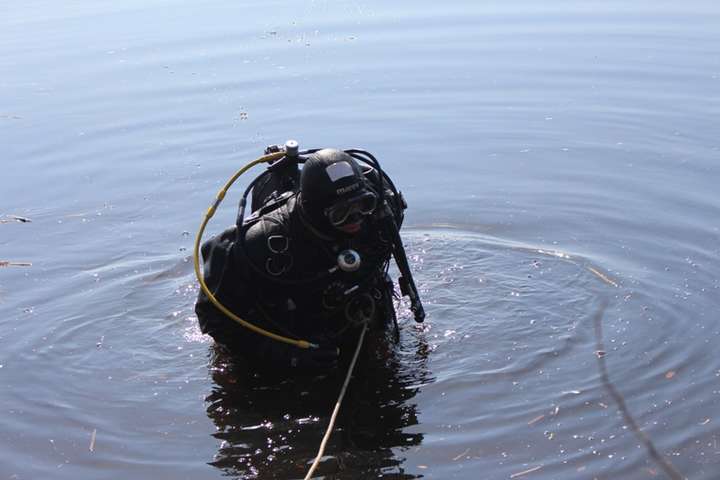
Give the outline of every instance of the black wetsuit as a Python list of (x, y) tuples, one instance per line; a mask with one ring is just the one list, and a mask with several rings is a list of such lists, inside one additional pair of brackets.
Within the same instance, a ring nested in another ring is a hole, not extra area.
[[(333, 348), (343, 345), (356, 332), (362, 318), (372, 318), (371, 324), (380, 327), (394, 321), (393, 286), (387, 272), (392, 246), (383, 233), (381, 209), (364, 219), (362, 231), (352, 236), (324, 235), (311, 226), (300, 205), (297, 194), (287, 194), (287, 198), (268, 212), (245, 219), (240, 227), (231, 228), (205, 242), (202, 247), (205, 280), (209, 289), (221, 303), (241, 318), (275, 333), (316, 343)], [(302, 366), (300, 348), (273, 340), (243, 327), (219, 311), (201, 290), (197, 301), (196, 310), (202, 330), (232, 352), (246, 356), (252, 363), (275, 368)], [(360, 254), (361, 266), (356, 272), (346, 272), (338, 269), (338, 253), (350, 248)], [(402, 221), (402, 212), (388, 209), (398, 224)]]

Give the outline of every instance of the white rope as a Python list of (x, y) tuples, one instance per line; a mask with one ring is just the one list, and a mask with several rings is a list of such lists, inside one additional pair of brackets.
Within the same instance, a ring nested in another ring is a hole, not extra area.
[(323, 457), (325, 448), (333, 429), (343, 398), (345, 394), (355, 366), (368, 326), (367, 322), (365, 324), (359, 338), (355, 353), (349, 366), (347, 375), (345, 379), (330, 419), (328, 427), (320, 445), (317, 455), (304, 479), (305, 480), (311, 479), (312, 475), (319, 464), (322, 457)]

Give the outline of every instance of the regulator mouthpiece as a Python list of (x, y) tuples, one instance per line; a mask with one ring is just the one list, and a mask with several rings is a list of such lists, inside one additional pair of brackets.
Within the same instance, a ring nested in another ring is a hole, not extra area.
[(338, 256), (337, 262), (339, 268), (343, 271), (348, 272), (352, 272), (356, 271), (360, 268), (361, 262), (361, 258), (358, 252), (352, 249), (348, 249), (341, 252)]

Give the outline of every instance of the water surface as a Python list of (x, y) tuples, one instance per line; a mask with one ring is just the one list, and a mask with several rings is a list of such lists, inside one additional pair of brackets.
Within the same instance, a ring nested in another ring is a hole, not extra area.
[[(172, 0), (140, 2), (35, 1), (6, 3), (0, 16), (0, 163), (0, 261), (31, 262), (32, 266), (0, 267), (0, 400), (4, 422), (0, 434), (0, 478), (302, 478), (320, 442), (340, 382), (336, 377), (297, 382), (260, 377), (218, 353), (197, 327), (193, 309), (197, 288), (190, 259), (193, 239), (203, 213), (226, 178), (269, 145), (295, 137), (303, 147), (363, 147), (376, 154), (410, 202), (404, 235), (428, 314), (426, 325), (416, 326), (403, 302), (400, 344), (372, 341), (351, 387), (320, 473), (329, 478), (661, 478), (668, 473), (652, 458), (602, 380), (595, 324), (600, 318), (608, 375), (635, 420), (663, 457), (688, 479), (715, 479), (720, 471), (720, 365), (715, 346), (720, 334), (720, 228), (718, 115), (720, 111), (720, 7), (712, 0), (669, 1), (431, 2), (211, 2), (193, 6)], [(240, 184), (210, 225), (209, 235), (233, 222)]]

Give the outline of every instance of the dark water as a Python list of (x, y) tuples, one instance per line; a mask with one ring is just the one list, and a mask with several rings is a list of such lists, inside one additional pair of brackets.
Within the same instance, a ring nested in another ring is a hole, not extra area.
[[(400, 345), (373, 342), (350, 389), (320, 472), (325, 478), (668, 479), (602, 380), (599, 359), (636, 423), (664, 459), (689, 479), (720, 479), (720, 196), (720, 4), (713, 0), (666, 1), (434, 2), (274, 2), (59, 1), (5, 1), (0, 13), (0, 260), (33, 264), (0, 268), (0, 479), (153, 478), (303, 478), (319, 444), (340, 383), (333, 378), (289, 382), (256, 377), (214, 352), (210, 341), (199, 333), (192, 308), (197, 291), (189, 255), (200, 218), (224, 180), (268, 145), (296, 137), (304, 147), (364, 147), (377, 155), (410, 201), (405, 236), (430, 318), (418, 329), (403, 304)], [(239, 187), (209, 226), (214, 233), (233, 221)], [(598, 357), (597, 319), (602, 327), (605, 356)]]

